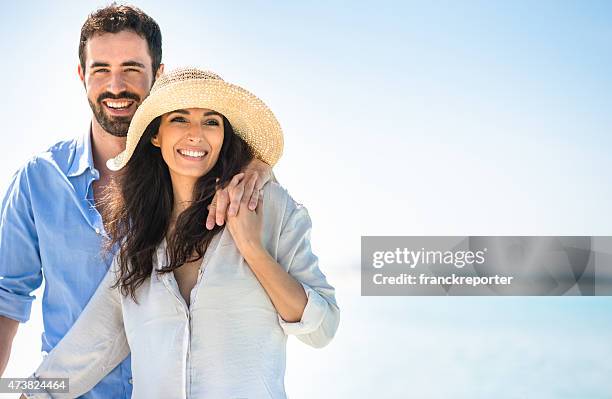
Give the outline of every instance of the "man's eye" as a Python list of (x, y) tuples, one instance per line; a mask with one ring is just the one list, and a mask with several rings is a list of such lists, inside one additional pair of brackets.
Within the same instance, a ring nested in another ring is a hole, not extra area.
[(140, 72), (140, 70), (135, 68), (128, 68), (124, 71), (129, 72)]
[(102, 69), (97, 69), (92, 73), (97, 74), (107, 72), (109, 72), (109, 70), (105, 68), (100, 68)]

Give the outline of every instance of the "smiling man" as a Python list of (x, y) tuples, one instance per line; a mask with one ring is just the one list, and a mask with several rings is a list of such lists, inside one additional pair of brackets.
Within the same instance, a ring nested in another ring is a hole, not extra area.
[[(105, 166), (107, 161), (125, 149), (128, 126), (137, 108), (146, 97), (156, 77), (163, 73), (161, 31), (153, 19), (135, 7), (111, 5), (92, 13), (83, 24), (80, 38), (78, 75), (83, 83), (93, 115), (90, 128), (79, 137), (58, 143), (32, 159), (15, 174), (3, 200), (0, 216), (0, 342), (0, 375), (5, 369), (19, 322), (27, 322), (34, 297), (30, 293), (39, 287), (44, 279), (46, 285), (42, 300), (44, 329), (42, 337), (42, 350), (49, 353), (72, 326), (92, 296), (113, 260), (100, 254), (105, 235), (101, 210), (95, 206), (114, 173)], [(230, 191), (239, 193), (230, 200), (227, 189), (217, 191), (216, 209), (211, 209), (206, 225), (211, 228), (216, 224), (223, 224), (226, 213), (233, 215), (242, 201), (254, 210), (259, 191), (272, 174), (270, 168), (261, 161), (253, 161), (242, 178), (233, 179), (241, 189)], [(131, 379), (129, 356), (83, 398), (131, 398)]]

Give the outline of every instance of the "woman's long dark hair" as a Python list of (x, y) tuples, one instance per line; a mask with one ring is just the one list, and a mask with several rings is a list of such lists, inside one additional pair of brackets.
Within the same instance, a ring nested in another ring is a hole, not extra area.
[[(151, 144), (151, 138), (158, 133), (162, 117), (158, 117), (149, 124), (128, 163), (111, 181), (102, 200), (103, 219), (109, 238), (105, 247), (110, 253), (117, 249), (117, 259), (119, 274), (116, 285), (124, 296), (130, 295), (136, 301), (135, 290), (152, 275), (154, 256), (157, 248), (168, 232), (174, 203), (173, 190), (168, 167), (162, 157), (160, 149)], [(180, 214), (167, 241), (166, 264), (158, 273), (168, 273), (186, 263), (201, 259), (213, 237), (222, 229), (217, 225), (212, 231), (205, 228), (208, 209), (217, 188), (227, 185), (233, 177), (243, 169), (253, 157), (251, 149), (233, 130), (227, 119), (223, 116), (224, 138), (217, 162), (207, 174), (199, 178), (194, 187), (194, 202)]]

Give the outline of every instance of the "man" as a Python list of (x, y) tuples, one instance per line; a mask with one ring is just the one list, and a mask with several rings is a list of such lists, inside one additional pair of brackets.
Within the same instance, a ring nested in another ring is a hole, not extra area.
[[(0, 375), (4, 370), (9, 358), (11, 346), (19, 324), (29, 319), (32, 300), (31, 292), (40, 286), (44, 277), (46, 284), (43, 300), (44, 333), (42, 337), (42, 350), (48, 352), (59, 342), (76, 320), (107, 271), (111, 260), (102, 257), (101, 248), (105, 234), (98, 202), (113, 173), (106, 166), (106, 161), (123, 150), (128, 127), (134, 112), (148, 94), (154, 81), (163, 71), (160, 28), (154, 20), (135, 7), (111, 5), (90, 15), (81, 29), (78, 75), (84, 85), (93, 116), (90, 130), (81, 137), (58, 143), (45, 152), (35, 157), (16, 173), (3, 201), (0, 216), (0, 333)], [(245, 172), (233, 180), (233, 192), (239, 193), (230, 199), (227, 189), (217, 191), (216, 208), (210, 210), (206, 227), (223, 224), (226, 212), (235, 214), (241, 201), (254, 209), (259, 191), (271, 175), (270, 167), (256, 160)], [(129, 357), (84, 397), (89, 398), (129, 398), (131, 394), (131, 378)]]

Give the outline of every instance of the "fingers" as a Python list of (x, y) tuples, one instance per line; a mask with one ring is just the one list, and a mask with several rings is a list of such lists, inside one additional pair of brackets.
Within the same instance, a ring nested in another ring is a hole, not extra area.
[(259, 180), (257, 173), (253, 173), (247, 182), (245, 186), (243, 198), (241, 202), (251, 210), (255, 209), (257, 205), (258, 190), (255, 189), (257, 181)]
[(257, 214), (261, 214), (263, 211), (263, 190), (259, 190), (258, 193), (259, 193), (256, 207), (257, 211), (256, 212)]
[(263, 189), (264, 185), (270, 180), (270, 177), (271, 173), (263, 174), (259, 173), (258, 176), (257, 180), (255, 184), (255, 188), (254, 189), (259, 191)]
[(218, 194), (220, 190), (217, 190), (213, 199), (211, 203), (208, 208), (208, 213), (206, 221), (206, 227), (208, 230), (212, 230), (214, 228), (216, 220), (216, 204), (218, 196)]
[(229, 202), (229, 195), (226, 187), (225, 189), (220, 189), (217, 193), (217, 198), (218, 196), (217, 202), (215, 219), (217, 225), (222, 226), (225, 221), (225, 215)]
[[(212, 230), (216, 224), (221, 226), (226, 222), (226, 217), (236, 216), (238, 212), (241, 202), (246, 202), (246, 199), (251, 198), (251, 194), (254, 190), (257, 180), (257, 174), (247, 182), (244, 181), (245, 173), (239, 173), (233, 177), (227, 187), (217, 190), (212, 202), (209, 206), (209, 211), (206, 222), (206, 228)], [(248, 194), (245, 192), (249, 190)]]
[(261, 190), (254, 190), (248, 205), (248, 209), (251, 210), (255, 210), (257, 207), (259, 199), (260, 198), (262, 194)]
[(240, 173), (233, 178), (230, 184), (227, 188), (229, 193), (229, 199), (230, 203), (228, 213), (228, 217), (237, 215), (240, 204), (244, 194), (245, 189), (245, 185), (242, 179), (244, 177), (244, 173)]
[(257, 173), (258, 177), (255, 188), (259, 190), (271, 179), (272, 175), (272, 169), (269, 165), (262, 161), (256, 158), (254, 158), (248, 165), (246, 169), (249, 178), (251, 173)]

